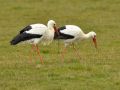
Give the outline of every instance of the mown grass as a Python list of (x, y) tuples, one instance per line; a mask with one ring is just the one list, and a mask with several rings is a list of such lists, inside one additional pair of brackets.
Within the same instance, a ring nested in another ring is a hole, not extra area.
[[(120, 17), (119, 19), (120, 14), (119, 9), (120, 11), (120, 0), (58, 0), (60, 1), (52, 0), (23, 0), (25, 1), (19, 0), (13, 1), (5, 0), (0, 0), (0, 90), (120, 90), (120, 29)], [(12, 47), (9, 42), (19, 31), (21, 29), (25, 26), (32, 23), (42, 23), (46, 24), (49, 19), (54, 19), (57, 23), (59, 27), (66, 24), (74, 24), (80, 26), (86, 33), (90, 31), (95, 31), (97, 34), (98, 46), (98, 50), (95, 49), (90, 39), (79, 43), (76, 46), (80, 54), (81, 59), (75, 56), (72, 47), (68, 47), (68, 52), (66, 52), (64, 61), (63, 63), (59, 55), (60, 50), (63, 48), (63, 44), (60, 40), (60, 46), (58, 49), (58, 42), (54, 41), (50, 46), (45, 46), (39, 45), (41, 53), (43, 57), (45, 64), (41, 65), (38, 57), (33, 56), (33, 60), (31, 62), (29, 59), (30, 45), (23, 45), (23, 44)]]

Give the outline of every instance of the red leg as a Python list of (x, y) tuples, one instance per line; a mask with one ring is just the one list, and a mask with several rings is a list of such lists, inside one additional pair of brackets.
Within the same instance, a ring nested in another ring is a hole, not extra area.
[(36, 49), (35, 45), (33, 44), (32, 46), (32, 50), (35, 51)]
[(30, 60), (32, 61), (33, 52), (35, 51), (35, 46), (33, 45), (30, 47), (32, 48), (30, 52), (31, 53), (30, 56)]
[(81, 58), (78, 51), (77, 50), (74, 45), (75, 44), (72, 44), (75, 51), (76, 56), (80, 58), (79, 59)]
[(61, 57), (63, 63), (64, 60), (64, 56), (66, 52), (66, 48), (65, 46), (61, 53)]
[(40, 56), (40, 52), (38, 46), (39, 45), (35, 45), (38, 56), (39, 55), (41, 63), (44, 64), (42, 57)]

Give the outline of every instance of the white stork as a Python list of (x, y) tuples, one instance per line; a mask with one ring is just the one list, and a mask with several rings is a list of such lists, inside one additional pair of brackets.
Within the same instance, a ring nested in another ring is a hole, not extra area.
[(16, 36), (10, 41), (11, 45), (15, 45), (21, 42), (26, 42), (32, 44), (32, 47), (36, 49), (37, 52), (40, 57), (41, 64), (42, 63), (43, 63), (42, 57), (40, 56), (40, 52), (37, 44), (40, 42), (47, 41), (47, 44), (50, 44), (54, 38), (54, 33), (56, 30), (56, 25), (55, 21), (51, 20), (49, 20), (47, 24), (47, 26), (43, 24), (32, 24), (27, 26), (19, 32), (20, 33)]
[[(64, 53), (66, 49), (66, 45), (67, 46), (70, 44), (72, 44), (77, 41), (81, 41), (87, 39), (92, 38), (93, 41), (96, 48), (97, 48), (96, 35), (96, 33), (92, 31), (86, 34), (80, 29), (81, 28), (75, 25), (66, 25), (57, 29), (59, 30), (56, 32), (55, 31), (55, 35), (54, 39), (62, 39), (64, 41), (65, 45), (65, 49), (63, 51)], [(78, 55), (78, 54), (76, 51), (77, 55)], [(74, 48), (75, 50), (75, 47)]]

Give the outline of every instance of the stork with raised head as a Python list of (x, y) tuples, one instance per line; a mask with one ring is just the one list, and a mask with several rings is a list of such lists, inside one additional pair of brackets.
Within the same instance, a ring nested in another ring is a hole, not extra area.
[(18, 34), (19, 35), (17, 35), (10, 41), (11, 45), (16, 45), (21, 42), (26, 42), (32, 44), (32, 48), (35, 48), (37, 52), (40, 57), (41, 64), (42, 63), (43, 63), (42, 57), (40, 56), (40, 52), (38, 47), (38, 43), (40, 42), (47, 41), (48, 44), (50, 44), (54, 38), (54, 33), (56, 30), (56, 25), (55, 21), (51, 20), (49, 20), (47, 24), (47, 26), (43, 24), (32, 24), (27, 26), (21, 30)]
[[(81, 30), (81, 28), (75, 25), (66, 25), (57, 29), (59, 30), (56, 32), (55, 31), (55, 35), (54, 39), (62, 39), (64, 41), (65, 45), (65, 48), (67, 47), (66, 46), (69, 46), (67, 45), (72, 44), (77, 41), (81, 41), (87, 39), (92, 38), (93, 42), (95, 46), (95, 48), (97, 48), (96, 35), (96, 33), (92, 31), (86, 34)], [(66, 49), (65, 50), (64, 48), (64, 53), (65, 51)], [(75, 47), (74, 48), (75, 50)], [(78, 56), (78, 53), (77, 54)]]

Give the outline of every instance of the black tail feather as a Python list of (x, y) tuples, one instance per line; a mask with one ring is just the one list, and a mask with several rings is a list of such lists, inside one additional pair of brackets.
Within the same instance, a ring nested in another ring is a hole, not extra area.
[(11, 45), (15, 45), (19, 43), (21, 40), (20, 36), (22, 35), (19, 34), (13, 38), (10, 42)]
[(73, 39), (74, 37), (74, 36), (62, 33), (59, 32), (59, 36), (56, 32), (54, 35), (54, 39)]
[(19, 34), (13, 38), (10, 42), (11, 45), (15, 45), (21, 42), (22, 41), (30, 40), (31, 39), (35, 38), (39, 38), (43, 35), (34, 34), (22, 33), (23, 34)]

